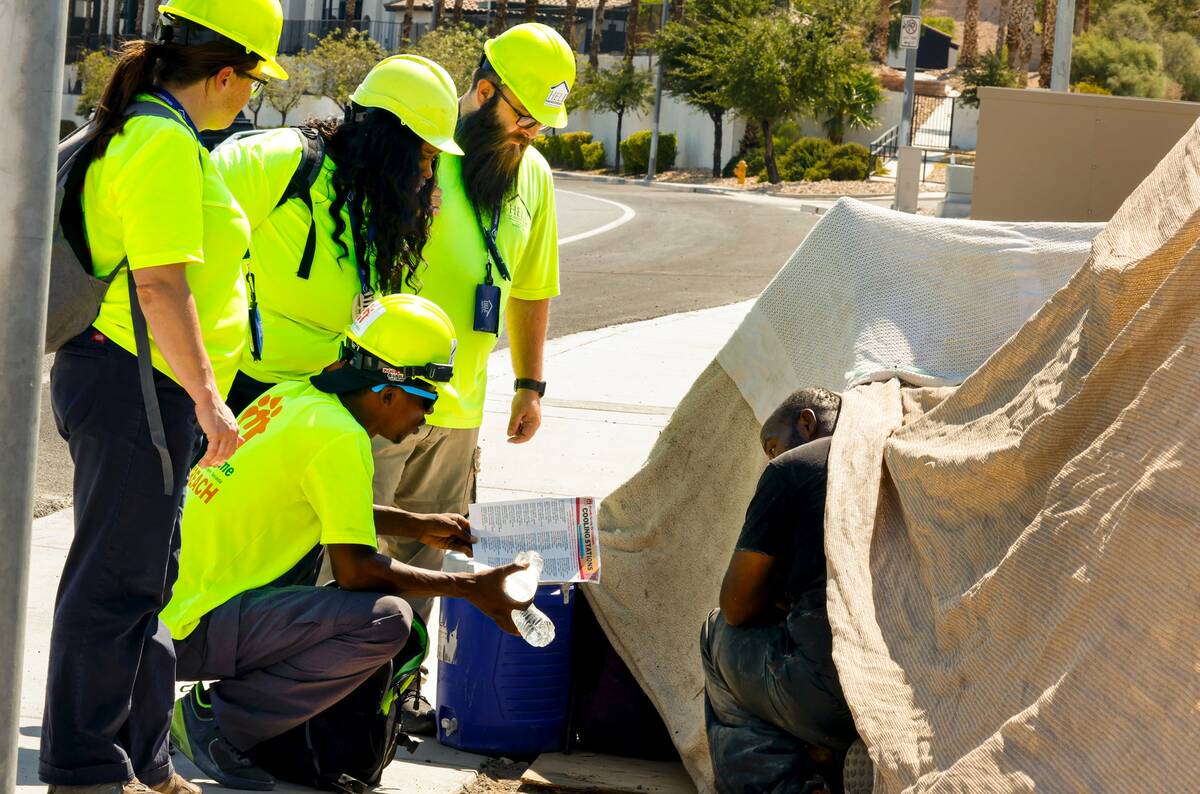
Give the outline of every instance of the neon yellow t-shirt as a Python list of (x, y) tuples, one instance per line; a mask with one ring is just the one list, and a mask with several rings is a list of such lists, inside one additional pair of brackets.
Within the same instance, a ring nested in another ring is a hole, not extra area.
[[(317, 373), (338, 358), (345, 328), (353, 318), (354, 301), (361, 290), (347, 208), (342, 208), (343, 232), (339, 238), (329, 208), (335, 196), (331, 178), (336, 165), (327, 157), (310, 193), (313, 204), (312, 219), (316, 225), (314, 260), (308, 279), (297, 276), (311, 222), (307, 206), (298, 198), (276, 207), (299, 164), (303, 148), (300, 136), (295, 129), (286, 128), (244, 138), (216, 148), (212, 156), (217, 169), (248, 217), (252, 232), (247, 270), (254, 275), (258, 305), (262, 318), (264, 343), (261, 361), (254, 361), (247, 351), (240, 369), (251, 378), (268, 383), (305, 378)], [(378, 279), (372, 264), (370, 277), (374, 288)], [(344, 254), (339, 239), (347, 246)]]
[(224, 466), (192, 470), (183, 517), (179, 575), (171, 599), (160, 615), (176, 640), (188, 636), (204, 615), (242, 592), (269, 584), (290, 570), (317, 545), (339, 544), (376, 545), (372, 495), (373, 461), (369, 435), (335, 395), (324, 393), (306, 382), (294, 381), (275, 385), (237, 418), (246, 441)]
[[(446, 154), (439, 155), (437, 181), (443, 192), (441, 210), (432, 223), (429, 240), (422, 253), (426, 263), (418, 272), (421, 283), (419, 294), (442, 306), (454, 323), (458, 344), (452, 383), (459, 395), (457, 400), (447, 393), (441, 395), (435, 412), (427, 419), (431, 425), (453, 428), (473, 428), (481, 425), (486, 387), (488, 357), (496, 345), (497, 335), (474, 331), (476, 287), (484, 282), (486, 255), (484, 240), (472, 206), (463, 187), (460, 158)], [(509, 297), (532, 301), (556, 297), (559, 293), (559, 270), (556, 209), (552, 172), (542, 155), (531, 147), (525, 153), (518, 174), (515, 194), (502, 207), (497, 243), (513, 278), (511, 282), (504, 281), (493, 266), (493, 282), (501, 289), (500, 320), (503, 329), (503, 312)], [(490, 228), (490, 212), (483, 220)]]
[[(132, 270), (185, 262), (187, 281), (195, 300), (202, 337), (221, 393), (226, 394), (238, 368), (247, 337), (247, 305), (240, 264), (251, 236), (245, 215), (216, 172), (205, 149), (184, 122), (152, 117), (135, 117), (128, 120), (122, 132), (114, 137), (103, 157), (93, 162), (86, 173), (82, 202), (86, 234), (96, 275), (105, 278), (127, 256)], [(136, 354), (126, 270), (120, 270), (107, 292), (93, 326), (126, 350)], [(178, 381), (150, 334), (154, 367)], [(136, 99), (163, 103), (145, 94)]]

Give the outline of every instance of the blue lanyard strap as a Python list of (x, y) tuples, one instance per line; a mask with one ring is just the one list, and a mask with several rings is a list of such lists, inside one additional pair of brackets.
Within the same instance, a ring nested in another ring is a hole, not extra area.
[(152, 95), (166, 104), (181, 116), (188, 126), (194, 133), (199, 140), (200, 132), (183, 106), (175, 97), (165, 90), (160, 89), (153, 92)]

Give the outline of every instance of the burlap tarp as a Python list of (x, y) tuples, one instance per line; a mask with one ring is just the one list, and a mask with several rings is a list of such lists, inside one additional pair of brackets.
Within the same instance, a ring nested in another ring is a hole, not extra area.
[[(1029, 322), (957, 388), (903, 388), (895, 379), (849, 390), (832, 450), (826, 522), (830, 613), (835, 632), (835, 660), (859, 728), (877, 765), (876, 791), (1192, 791), (1200, 778), (1200, 298), (1200, 131), (1194, 128), (1134, 193), (1095, 242), (1088, 262)], [(755, 415), (739, 383), (714, 361), (682, 403), (640, 473), (603, 503), (605, 586), (588, 594), (604, 627), (666, 720), (700, 789), (713, 784), (704, 743), (697, 638), (700, 621), (711, 605), (745, 506), (762, 466)]]

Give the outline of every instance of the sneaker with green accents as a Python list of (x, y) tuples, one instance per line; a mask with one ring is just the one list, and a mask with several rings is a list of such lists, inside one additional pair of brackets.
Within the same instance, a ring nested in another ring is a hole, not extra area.
[(246, 790), (266, 791), (274, 788), (275, 782), (273, 777), (255, 765), (222, 735), (203, 684), (198, 683), (175, 703), (170, 728), (171, 743), (199, 768), (219, 784), (231, 788)]

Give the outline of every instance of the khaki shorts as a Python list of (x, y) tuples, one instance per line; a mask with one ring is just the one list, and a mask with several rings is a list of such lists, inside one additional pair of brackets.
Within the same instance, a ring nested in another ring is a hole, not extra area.
[[(468, 505), (475, 500), (477, 475), (479, 470), (478, 428), (451, 429), (427, 426), (397, 445), (380, 437), (373, 438), (375, 470), (374, 499), (376, 504), (392, 505), (416, 513), (467, 513)], [(444, 552), (406, 538), (379, 537), (379, 548), (381, 552), (407, 564), (431, 570), (441, 570)], [(427, 620), (432, 602), (427, 598), (407, 599), (415, 611)]]

